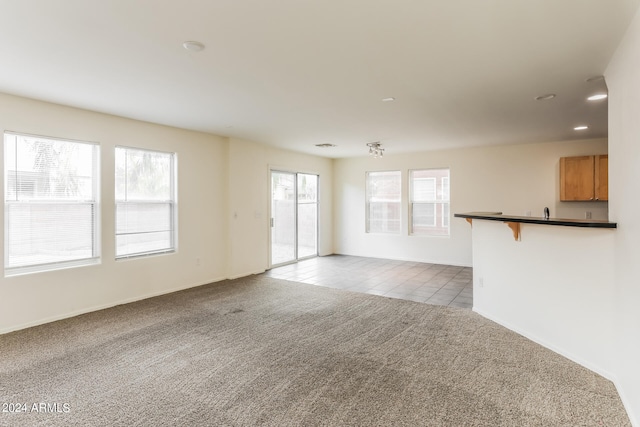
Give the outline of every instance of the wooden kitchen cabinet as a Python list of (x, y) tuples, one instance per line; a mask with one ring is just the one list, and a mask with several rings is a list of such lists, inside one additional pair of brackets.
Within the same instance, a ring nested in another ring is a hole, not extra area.
[(608, 155), (599, 155), (595, 157), (594, 164), (595, 170), (595, 200), (608, 201)]
[(560, 159), (560, 201), (604, 201), (608, 200), (608, 155), (596, 155), (594, 156), (587, 156), (565, 157)]

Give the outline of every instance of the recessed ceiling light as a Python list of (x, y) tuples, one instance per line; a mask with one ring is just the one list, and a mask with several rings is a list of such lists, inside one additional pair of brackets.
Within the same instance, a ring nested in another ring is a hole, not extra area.
[(605, 99), (609, 96), (608, 95), (603, 93), (599, 93), (601, 94), (596, 94), (591, 96), (587, 98), (587, 100), (592, 101), (600, 100)]
[(318, 144), (314, 145), (317, 147), (326, 148), (332, 147), (336, 147), (336, 145), (335, 144), (327, 143), (320, 143), (322, 144)]
[(548, 94), (547, 94), (535, 97), (535, 100), (539, 100), (537, 101), (544, 100), (548, 100), (552, 99), (556, 97), (556, 94), (550, 93)]
[(588, 129), (588, 126), (585, 126), (584, 125), (580, 126), (574, 127), (574, 130), (579, 131)]
[(395, 101), (395, 98), (393, 97), (386, 97), (388, 98), (383, 98), (382, 101), (385, 102), (391, 102)]
[(183, 43), (183, 47), (188, 50), (191, 51), (195, 52), (199, 52), (205, 49), (205, 45), (200, 42), (196, 41), (186, 41)]

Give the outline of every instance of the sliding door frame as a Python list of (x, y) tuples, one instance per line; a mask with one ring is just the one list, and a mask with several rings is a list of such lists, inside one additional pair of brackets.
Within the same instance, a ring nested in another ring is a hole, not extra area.
[[(299, 261), (317, 257), (319, 254), (320, 241), (319, 243), (320, 229), (320, 174), (315, 172), (301, 171), (297, 171), (286, 168), (272, 166), (268, 166), (268, 211), (269, 215), (267, 224), (268, 228), (268, 269), (272, 268), (295, 263)], [(294, 215), (295, 225), (294, 260), (273, 264), (273, 238), (272, 233), (274, 217), (274, 212), (272, 212), (273, 202), (273, 185), (272, 178), (274, 173), (294, 174)], [(316, 186), (316, 215), (315, 238), (316, 249), (314, 254), (299, 258), (298, 253), (299, 220), (298, 215), (298, 175), (313, 175), (317, 177)]]

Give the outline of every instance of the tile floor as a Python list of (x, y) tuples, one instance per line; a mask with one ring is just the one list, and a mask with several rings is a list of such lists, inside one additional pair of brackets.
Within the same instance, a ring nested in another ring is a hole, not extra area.
[(340, 255), (332, 255), (313, 258), (296, 263), (274, 268), (264, 273), (266, 276), (334, 288), (366, 293), (432, 304), (464, 308), (471, 308), (473, 303), (472, 282), (472, 268), (434, 264)]

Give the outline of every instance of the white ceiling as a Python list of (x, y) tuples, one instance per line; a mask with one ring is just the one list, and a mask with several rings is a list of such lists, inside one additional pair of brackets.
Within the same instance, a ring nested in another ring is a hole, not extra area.
[[(607, 101), (586, 102), (587, 95), (607, 89), (603, 80), (588, 84), (585, 79), (602, 74), (635, 12), (640, 0), (13, 0), (0, 0), (0, 91), (141, 120), (251, 140), (328, 157), (366, 156), (366, 142), (381, 141), (387, 154), (454, 147), (593, 138), (607, 136)], [(181, 47), (187, 39), (204, 43), (207, 49), (196, 54)], [(556, 92), (556, 99), (536, 102), (535, 96)], [(577, 133), (572, 128), (582, 123), (591, 129)], [(320, 143), (337, 144), (334, 148), (317, 148)], [(385, 97), (396, 97), (395, 102), (381, 102)]]

